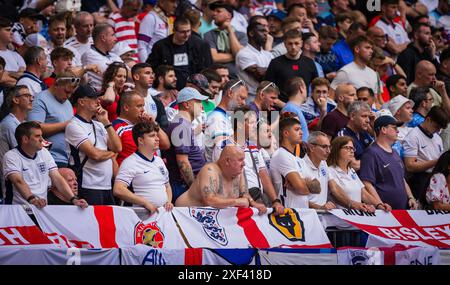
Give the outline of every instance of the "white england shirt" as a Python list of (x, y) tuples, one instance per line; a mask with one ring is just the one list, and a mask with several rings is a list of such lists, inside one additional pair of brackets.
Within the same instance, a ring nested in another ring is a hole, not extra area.
[(282, 203), (285, 207), (294, 208), (309, 208), (307, 195), (300, 195), (293, 192), (287, 184), (287, 175), (293, 172), (297, 172), (301, 178), (304, 178), (302, 174), (302, 166), (301, 159), (293, 155), (293, 154), (283, 147), (280, 147), (273, 155), (270, 161), (270, 170), (273, 183), (275, 188)]
[(308, 197), (309, 201), (321, 206), (325, 205), (328, 199), (328, 186), (329, 174), (328, 167), (325, 161), (321, 161), (321, 162), (318, 168), (313, 164), (307, 154), (302, 160), (301, 158), (302, 164), (302, 173), (305, 178), (309, 178), (313, 179), (315, 178), (320, 181), (321, 192), (318, 194), (309, 194)]
[[(107, 151), (108, 134), (102, 123), (96, 121), (88, 122), (78, 115), (75, 115), (68, 124), (65, 131), (65, 139), (68, 144), (68, 152), (70, 155), (69, 164), (74, 165), (74, 158), (71, 152), (71, 146), (79, 151), (80, 162), (82, 162), (85, 156), (85, 154), (79, 150), (80, 145), (89, 139), (93, 145), (94, 144), (97, 149)], [(111, 184), (112, 174), (112, 160), (110, 159), (100, 162), (95, 161), (91, 159), (88, 159), (82, 170), (83, 179), (82, 180), (82, 188), (98, 190), (111, 190), (112, 188)]]
[[(338, 186), (340, 186), (347, 195), (352, 201), (361, 202), (362, 193), (362, 189), (364, 185), (359, 178), (354, 169), (349, 168), (346, 174), (340, 167), (336, 166), (332, 166), (327, 169), (329, 169), (329, 175), (330, 179), (335, 181)], [(337, 208), (342, 209), (347, 208), (336, 203)]]
[[(57, 171), (57, 167), (55, 162), (48, 150), (44, 148), (36, 153), (35, 157), (29, 157), (28, 155), (18, 148), (14, 148), (5, 154), (3, 162), (3, 171), (5, 180), (9, 178), (7, 177), (15, 172), (21, 174), (32, 193), (40, 198), (47, 199), (47, 193), (51, 183), (49, 175), (50, 171)], [(29, 204), (13, 185), (13, 200), (12, 204)]]
[(150, 160), (141, 153), (137, 151), (124, 160), (121, 165), (116, 180), (124, 183), (129, 186), (132, 185), (135, 194), (146, 199), (154, 205), (158, 207), (162, 206), (168, 202), (168, 198), (165, 185), (169, 182), (169, 176), (168, 171), (163, 161), (160, 157), (154, 156), (152, 160)]

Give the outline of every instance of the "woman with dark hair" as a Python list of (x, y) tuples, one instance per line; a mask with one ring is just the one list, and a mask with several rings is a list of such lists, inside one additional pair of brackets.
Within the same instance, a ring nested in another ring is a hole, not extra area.
[(433, 209), (438, 210), (450, 210), (450, 196), (449, 192), (450, 172), (450, 149), (440, 156), (432, 172), (428, 188), (425, 195), (426, 201), (422, 201), (425, 202)]
[[(347, 208), (360, 210), (374, 213), (376, 201), (365, 188), (354, 169), (349, 166), (354, 159), (355, 148), (352, 137), (342, 136), (334, 139), (331, 144), (331, 151), (327, 161), (329, 167), (330, 177), (329, 185), (332, 194), (339, 193), (345, 193), (345, 195), (333, 195), (334, 199), (337, 203), (338, 208)], [(343, 191), (333, 191), (339, 186)]]
[(125, 64), (121, 62), (112, 62), (108, 67), (104, 73), (103, 79), (102, 86), (103, 95), (99, 97), (102, 107), (108, 111), (108, 117), (111, 122), (117, 118), (119, 114), (117, 113), (119, 110), (118, 105), (120, 94), (124, 91), (126, 83), (128, 76), (128, 70)]

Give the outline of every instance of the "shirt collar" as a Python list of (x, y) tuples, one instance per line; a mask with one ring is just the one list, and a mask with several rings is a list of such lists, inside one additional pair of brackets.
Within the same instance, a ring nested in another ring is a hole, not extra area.
[(141, 158), (146, 161), (151, 162), (153, 162), (155, 160), (155, 156), (153, 156), (152, 160), (149, 160), (147, 157), (137, 150), (135, 153)]
[(90, 122), (84, 119), (84, 118), (77, 114), (74, 115), (74, 116), (84, 123), (89, 124), (93, 124), (93, 123), (91, 120)]
[(35, 160), (37, 156), (37, 151), (34, 156), (35, 157), (31, 157), (22, 150), (20, 146), (17, 146), (17, 148), (21, 155), (25, 157), (26, 158), (33, 160)]
[[(309, 167), (313, 169), (314, 170), (318, 170), (319, 168), (315, 166), (309, 157), (307, 153), (304, 158), (303, 158)], [(320, 168), (320, 165), (319, 166)]]
[(429, 138), (432, 139), (434, 135), (435, 134), (430, 134), (429, 132), (424, 129), (423, 128), (420, 124), (418, 127), (422, 132), (424, 134)]

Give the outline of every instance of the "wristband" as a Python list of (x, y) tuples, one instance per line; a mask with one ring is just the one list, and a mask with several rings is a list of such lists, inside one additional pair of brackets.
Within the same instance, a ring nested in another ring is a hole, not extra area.
[(33, 194), (27, 198), (27, 202), (30, 203), (31, 203), (32, 200), (38, 198)]
[(106, 129), (109, 129), (107, 128), (112, 127), (112, 124), (109, 124), (103, 127)]
[(384, 204), (382, 203), (378, 203), (375, 207), (377, 210), (379, 206)]
[(282, 204), (280, 199), (276, 198), (278, 199), (273, 200), (272, 203), (273, 204), (278, 202), (278, 203)]
[(75, 199), (79, 199), (79, 197), (75, 195), (68, 201), (73, 204), (73, 202)]

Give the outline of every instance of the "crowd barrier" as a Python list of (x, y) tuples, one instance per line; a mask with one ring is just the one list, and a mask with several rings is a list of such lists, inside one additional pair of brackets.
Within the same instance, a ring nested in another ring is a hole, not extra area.
[(41, 210), (19, 206), (0, 206), (0, 264), (101, 264), (190, 265), (213, 264), (223, 265), (316, 264), (326, 265), (337, 264), (421, 264), (450, 264), (450, 213), (439, 211), (394, 211), (390, 213), (378, 212), (371, 214), (350, 210), (316, 211), (309, 209), (287, 209), (284, 215), (277, 217), (269, 213), (259, 216), (256, 209), (231, 208), (222, 210), (210, 208), (176, 208), (171, 212), (165, 212), (161, 207), (159, 213), (150, 217), (145, 209), (104, 206), (89, 207), (84, 210), (69, 206), (48, 206)]

